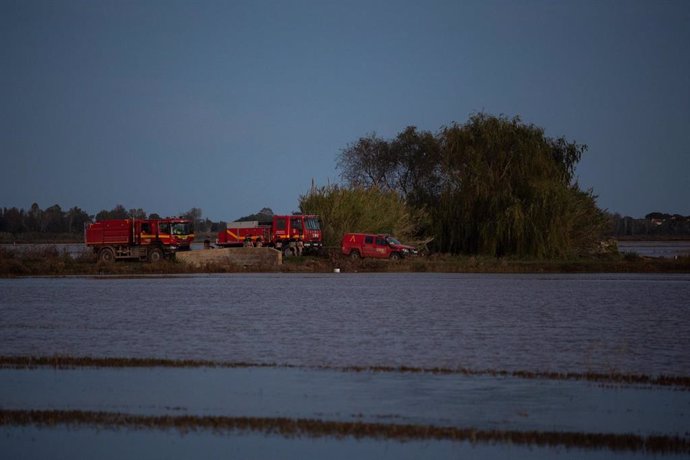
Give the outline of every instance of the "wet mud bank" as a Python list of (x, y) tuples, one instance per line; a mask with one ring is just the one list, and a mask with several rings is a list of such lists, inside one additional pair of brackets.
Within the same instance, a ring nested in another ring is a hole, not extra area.
[(32, 369), (42, 367), (50, 367), (56, 369), (71, 369), (83, 367), (102, 368), (151, 368), (155, 367), (172, 368), (282, 368), (321, 370), (362, 373), (400, 373), (506, 377), (525, 379), (533, 379), (595, 382), (605, 384), (626, 384), (675, 387), (682, 390), (690, 391), (690, 376), (668, 375), (651, 375), (614, 372), (607, 373), (587, 372), (545, 372), (523, 370), (479, 369), (430, 367), (394, 366), (302, 366), (287, 364), (180, 359), (105, 357), (55, 356), (0, 356), (0, 369)]
[(178, 253), (174, 259), (161, 261), (157, 263), (127, 262), (106, 263), (98, 262), (95, 255), (89, 252), (69, 250), (55, 245), (26, 245), (26, 247), (0, 246), (0, 277), (8, 278), (32, 276), (78, 276), (224, 273), (331, 273), (336, 269), (344, 273), (373, 273), (377, 272), (406, 273), (643, 273), (690, 273), (690, 256), (686, 254), (658, 257), (641, 256), (636, 253), (626, 253), (603, 257), (543, 260), (440, 254), (410, 258), (397, 261), (374, 259), (351, 260), (333, 248), (326, 257), (305, 256), (283, 258), (280, 252), (269, 248), (242, 248), (199, 250)]
[(344, 437), (386, 439), (394, 439), (400, 441), (438, 440), (465, 441), (475, 443), (505, 443), (518, 445), (555, 446), (571, 448), (604, 449), (615, 451), (638, 451), (648, 453), (690, 453), (690, 444), (687, 440), (671, 436), (641, 436), (632, 434), (620, 435), (615, 434), (485, 430), (472, 428), (439, 427), (353, 422), (336, 422), (307, 419), (239, 417), (157, 416), (146, 416), (118, 413), (73, 411), (38, 411), (0, 410), (0, 425), (53, 427), (57, 425), (86, 426), (106, 428), (155, 429), (176, 429), (183, 433), (192, 430), (235, 431), (257, 431), (289, 437), (298, 436), (321, 437)]

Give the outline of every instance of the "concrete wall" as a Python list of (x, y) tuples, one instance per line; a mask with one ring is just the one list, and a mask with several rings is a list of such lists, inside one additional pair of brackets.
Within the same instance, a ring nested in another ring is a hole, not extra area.
[(237, 248), (222, 248), (197, 250), (178, 252), (175, 259), (196, 267), (202, 267), (206, 265), (218, 265), (236, 269), (251, 268), (256, 268), (269, 269), (272, 267), (277, 267), (282, 264), (282, 253), (272, 248), (250, 248), (241, 247)]

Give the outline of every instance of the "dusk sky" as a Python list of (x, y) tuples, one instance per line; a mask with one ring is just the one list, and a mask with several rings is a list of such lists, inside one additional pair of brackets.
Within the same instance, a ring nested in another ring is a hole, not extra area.
[(409, 125), (434, 132), (453, 122), (464, 123), (474, 113), (514, 116), (544, 128), (549, 137), (563, 137), (590, 146), (576, 172), (581, 188), (593, 188), (601, 208), (636, 217), (658, 211), (690, 215), (690, 1), (525, 0), (505, 1), (346, 1), (0, 0), (0, 207), (79, 206), (90, 214), (119, 205), (172, 216), (198, 206), (209, 219), (229, 221), (270, 206), (277, 214), (297, 211), (299, 196), (308, 192), (313, 179), (317, 185), (340, 182), (335, 157), (349, 144), (370, 133), (389, 139)]

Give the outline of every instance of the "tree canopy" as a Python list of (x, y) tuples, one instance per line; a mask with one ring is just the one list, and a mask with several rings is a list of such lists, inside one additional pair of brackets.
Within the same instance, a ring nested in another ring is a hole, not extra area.
[(546, 257), (563, 256), (585, 251), (599, 238), (605, 225), (603, 213), (598, 209), (592, 191), (581, 191), (574, 179), (575, 168), (587, 146), (561, 138), (552, 139), (546, 136), (543, 129), (523, 122), (517, 117), (494, 116), (481, 113), (472, 116), (465, 124), (452, 123), (435, 134), (408, 127), (391, 140), (384, 140), (373, 134), (360, 139), (343, 150), (338, 160), (342, 178), (351, 187), (373, 188), (397, 193), (410, 207), (429, 215), (428, 225), (419, 226), (418, 230), (432, 236), (435, 249), (445, 252), (458, 253)]

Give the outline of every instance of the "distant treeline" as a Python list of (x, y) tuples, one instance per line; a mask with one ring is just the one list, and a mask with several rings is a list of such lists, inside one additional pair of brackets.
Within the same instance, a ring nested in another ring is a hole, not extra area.
[(9, 208), (3, 208), (0, 217), (0, 232), (18, 235), (26, 233), (46, 233), (50, 234), (73, 233), (82, 233), (84, 224), (92, 220), (92, 216), (76, 206), (66, 211), (56, 204), (46, 209), (41, 209), (37, 203), (33, 203), (29, 210), (20, 209), (15, 207)]
[[(4, 234), (6, 240), (31, 234), (69, 234), (82, 235), (84, 224), (99, 220), (129, 218), (156, 219), (162, 217), (156, 213), (148, 214), (141, 208), (127, 210), (121, 205), (117, 205), (111, 210), (103, 210), (95, 215), (90, 215), (78, 207), (73, 207), (66, 211), (56, 204), (44, 210), (35, 202), (28, 211), (14, 207), (2, 209), (0, 213), (0, 233)], [(610, 223), (608, 235), (612, 237), (679, 236), (690, 236), (690, 216), (657, 212), (646, 214), (642, 219), (616, 214), (608, 214)], [(194, 220), (196, 230), (202, 232), (219, 232), (228, 226), (225, 221), (214, 222), (202, 216), (202, 209), (193, 208), (179, 216)], [(395, 196), (388, 198), (380, 194), (362, 191), (362, 201), (371, 205), (382, 206), (389, 210), (395, 208), (400, 199)], [(237, 221), (258, 221), (262, 223), (270, 222), (274, 212), (269, 208), (264, 208), (256, 213), (238, 218)], [(392, 228), (395, 224), (383, 221), (384, 212), (373, 212), (372, 222), (363, 223), (364, 227), (370, 228), (383, 224)], [(413, 223), (405, 221), (406, 229)], [(337, 232), (349, 231), (346, 227)], [(402, 213), (402, 209), (397, 209), (395, 213)], [(399, 228), (390, 232), (399, 233)], [(388, 212), (398, 219), (396, 214)], [(332, 226), (332, 222), (325, 225)], [(354, 223), (346, 225), (358, 225)]]
[(635, 218), (618, 214), (609, 215), (610, 223), (610, 236), (619, 238), (622, 237), (637, 237), (642, 238), (655, 237), (686, 237), (690, 238), (690, 216), (684, 216), (677, 214), (672, 214), (657, 212), (653, 212), (644, 216), (644, 218)]
[[(80, 208), (75, 206), (64, 212), (58, 203), (46, 209), (41, 209), (37, 203), (33, 203), (29, 210), (14, 207), (0, 209), (0, 240), (7, 242), (17, 239), (30, 241), (37, 239), (53, 240), (55, 235), (77, 235), (81, 237), (85, 225), (92, 222), (111, 219), (158, 219), (171, 216), (162, 216), (157, 213), (148, 213), (141, 208), (126, 209), (123, 205), (118, 204), (112, 210), (102, 210), (94, 215), (90, 215)], [(207, 233), (214, 233), (225, 229), (228, 224), (224, 221), (215, 222), (203, 217), (202, 208), (192, 208), (186, 212), (182, 212), (175, 216), (188, 219), (194, 222), (196, 232)], [(257, 221), (265, 223), (272, 221), (273, 211), (269, 208), (263, 208), (258, 213), (238, 218), (237, 221)]]
[[(65, 212), (58, 203), (43, 210), (37, 203), (33, 203), (29, 210), (14, 207), (10, 208), (3, 208), (0, 214), (0, 236), (3, 241), (10, 241), (15, 239), (30, 240), (46, 238), (50, 240), (53, 235), (82, 235), (84, 226), (88, 223), (100, 220), (133, 218), (142, 219), (158, 219), (163, 217), (156, 213), (147, 214), (143, 209), (139, 208), (127, 210), (124, 206), (118, 204), (112, 210), (103, 210), (94, 215), (90, 215), (76, 205)], [(202, 217), (202, 210), (198, 208), (193, 208), (186, 212), (180, 213), (180, 217), (187, 218), (195, 222), (195, 228), (197, 232), (216, 232), (226, 227), (225, 221), (213, 222)]]

